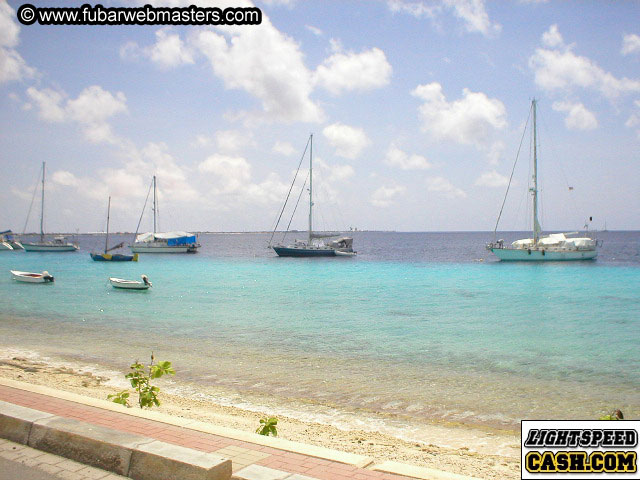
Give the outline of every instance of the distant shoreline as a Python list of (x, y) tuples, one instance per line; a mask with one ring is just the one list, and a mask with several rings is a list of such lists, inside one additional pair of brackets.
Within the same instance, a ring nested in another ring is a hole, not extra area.
[[(474, 230), (412, 231), (388, 230), (343, 230), (337, 231), (340, 235), (344, 234), (363, 233), (387, 233), (410, 234), (462, 234), (475, 233), (479, 234), (484, 233), (493, 235), (493, 231)], [(274, 231), (207, 231), (187, 230), (191, 233), (198, 234), (270, 234)], [(45, 234), (45, 236), (64, 235), (64, 236), (83, 235), (104, 235), (106, 232), (51, 232)], [(606, 230), (589, 230), (590, 233), (629, 233), (640, 232), (640, 230), (618, 230), (608, 229)], [(529, 230), (502, 230), (497, 233), (504, 234), (514, 234), (530, 232)], [(12, 235), (19, 236), (38, 236), (41, 234), (36, 232), (20, 233), (13, 232)], [(286, 233), (308, 233), (304, 230), (293, 230), (285, 231), (277, 230), (275, 233), (281, 234)], [(135, 235), (135, 232), (119, 232), (110, 232), (111, 235)], [(551, 232), (562, 232), (571, 231), (571, 229), (556, 229), (547, 231)], [(322, 230), (317, 233), (324, 233)]]

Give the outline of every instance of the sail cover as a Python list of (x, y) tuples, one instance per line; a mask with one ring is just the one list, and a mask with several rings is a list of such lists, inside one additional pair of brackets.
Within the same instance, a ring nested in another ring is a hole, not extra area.
[(136, 238), (136, 242), (141, 243), (149, 243), (158, 240), (166, 240), (168, 245), (183, 245), (196, 243), (196, 236), (191, 233), (180, 231), (172, 231), (174, 232), (154, 233), (150, 232), (139, 234)]

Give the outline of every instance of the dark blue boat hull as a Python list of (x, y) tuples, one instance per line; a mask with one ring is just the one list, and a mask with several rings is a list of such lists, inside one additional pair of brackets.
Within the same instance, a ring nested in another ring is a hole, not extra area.
[(324, 257), (335, 256), (335, 250), (331, 249), (321, 248), (310, 248), (306, 247), (300, 248), (277, 246), (272, 247), (276, 253), (280, 256), (285, 257)]

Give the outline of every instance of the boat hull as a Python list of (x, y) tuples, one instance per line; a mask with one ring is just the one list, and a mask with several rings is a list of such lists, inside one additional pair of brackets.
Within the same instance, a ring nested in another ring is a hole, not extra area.
[(0, 251), (13, 251), (13, 249), (12, 245), (7, 242), (0, 242)]
[(135, 244), (130, 246), (131, 251), (134, 253), (195, 253), (200, 245), (180, 245), (170, 246), (166, 244), (160, 244), (156, 245), (152, 244), (141, 244), (137, 245)]
[(497, 248), (492, 248), (491, 251), (502, 261), (565, 261), (592, 260), (596, 258), (598, 252), (594, 249), (588, 250), (559, 250), (531, 249)]
[(34, 243), (23, 243), (22, 245), (25, 251), (30, 252), (65, 252), (76, 251), (80, 248), (73, 244), (64, 244), (56, 245), (58, 244)]
[(90, 253), (91, 258), (95, 261), (100, 261), (104, 262), (111, 261), (117, 262), (132, 261), (138, 261), (138, 254), (131, 255), (117, 254), (102, 254)]
[(123, 279), (115, 278), (109, 278), (110, 284), (115, 288), (129, 290), (148, 290), (151, 285), (149, 284), (145, 284), (144, 282), (127, 280)]
[(17, 271), (12, 270), (11, 273), (14, 280), (25, 283), (51, 283), (54, 281), (54, 277), (50, 275), (46, 272), (42, 273), (37, 273)]
[(325, 257), (336, 256), (336, 252), (335, 249), (323, 247), (310, 247), (306, 246), (302, 247), (288, 246), (287, 247), (281, 246), (274, 246), (273, 248), (277, 255), (283, 257)]

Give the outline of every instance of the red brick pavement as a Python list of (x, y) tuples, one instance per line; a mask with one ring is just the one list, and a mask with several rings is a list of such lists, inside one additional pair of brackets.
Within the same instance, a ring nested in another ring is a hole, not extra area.
[(255, 464), (287, 472), (300, 474), (324, 480), (408, 480), (409, 477), (375, 471), (346, 464), (233, 439), (197, 431), (152, 420), (141, 418), (123, 413), (93, 407), (54, 397), (0, 385), (0, 400), (41, 411), (98, 425), (126, 432), (139, 434), (169, 443), (211, 453), (230, 446), (234, 446), (256, 452), (260, 452), (269, 456), (255, 462)]

